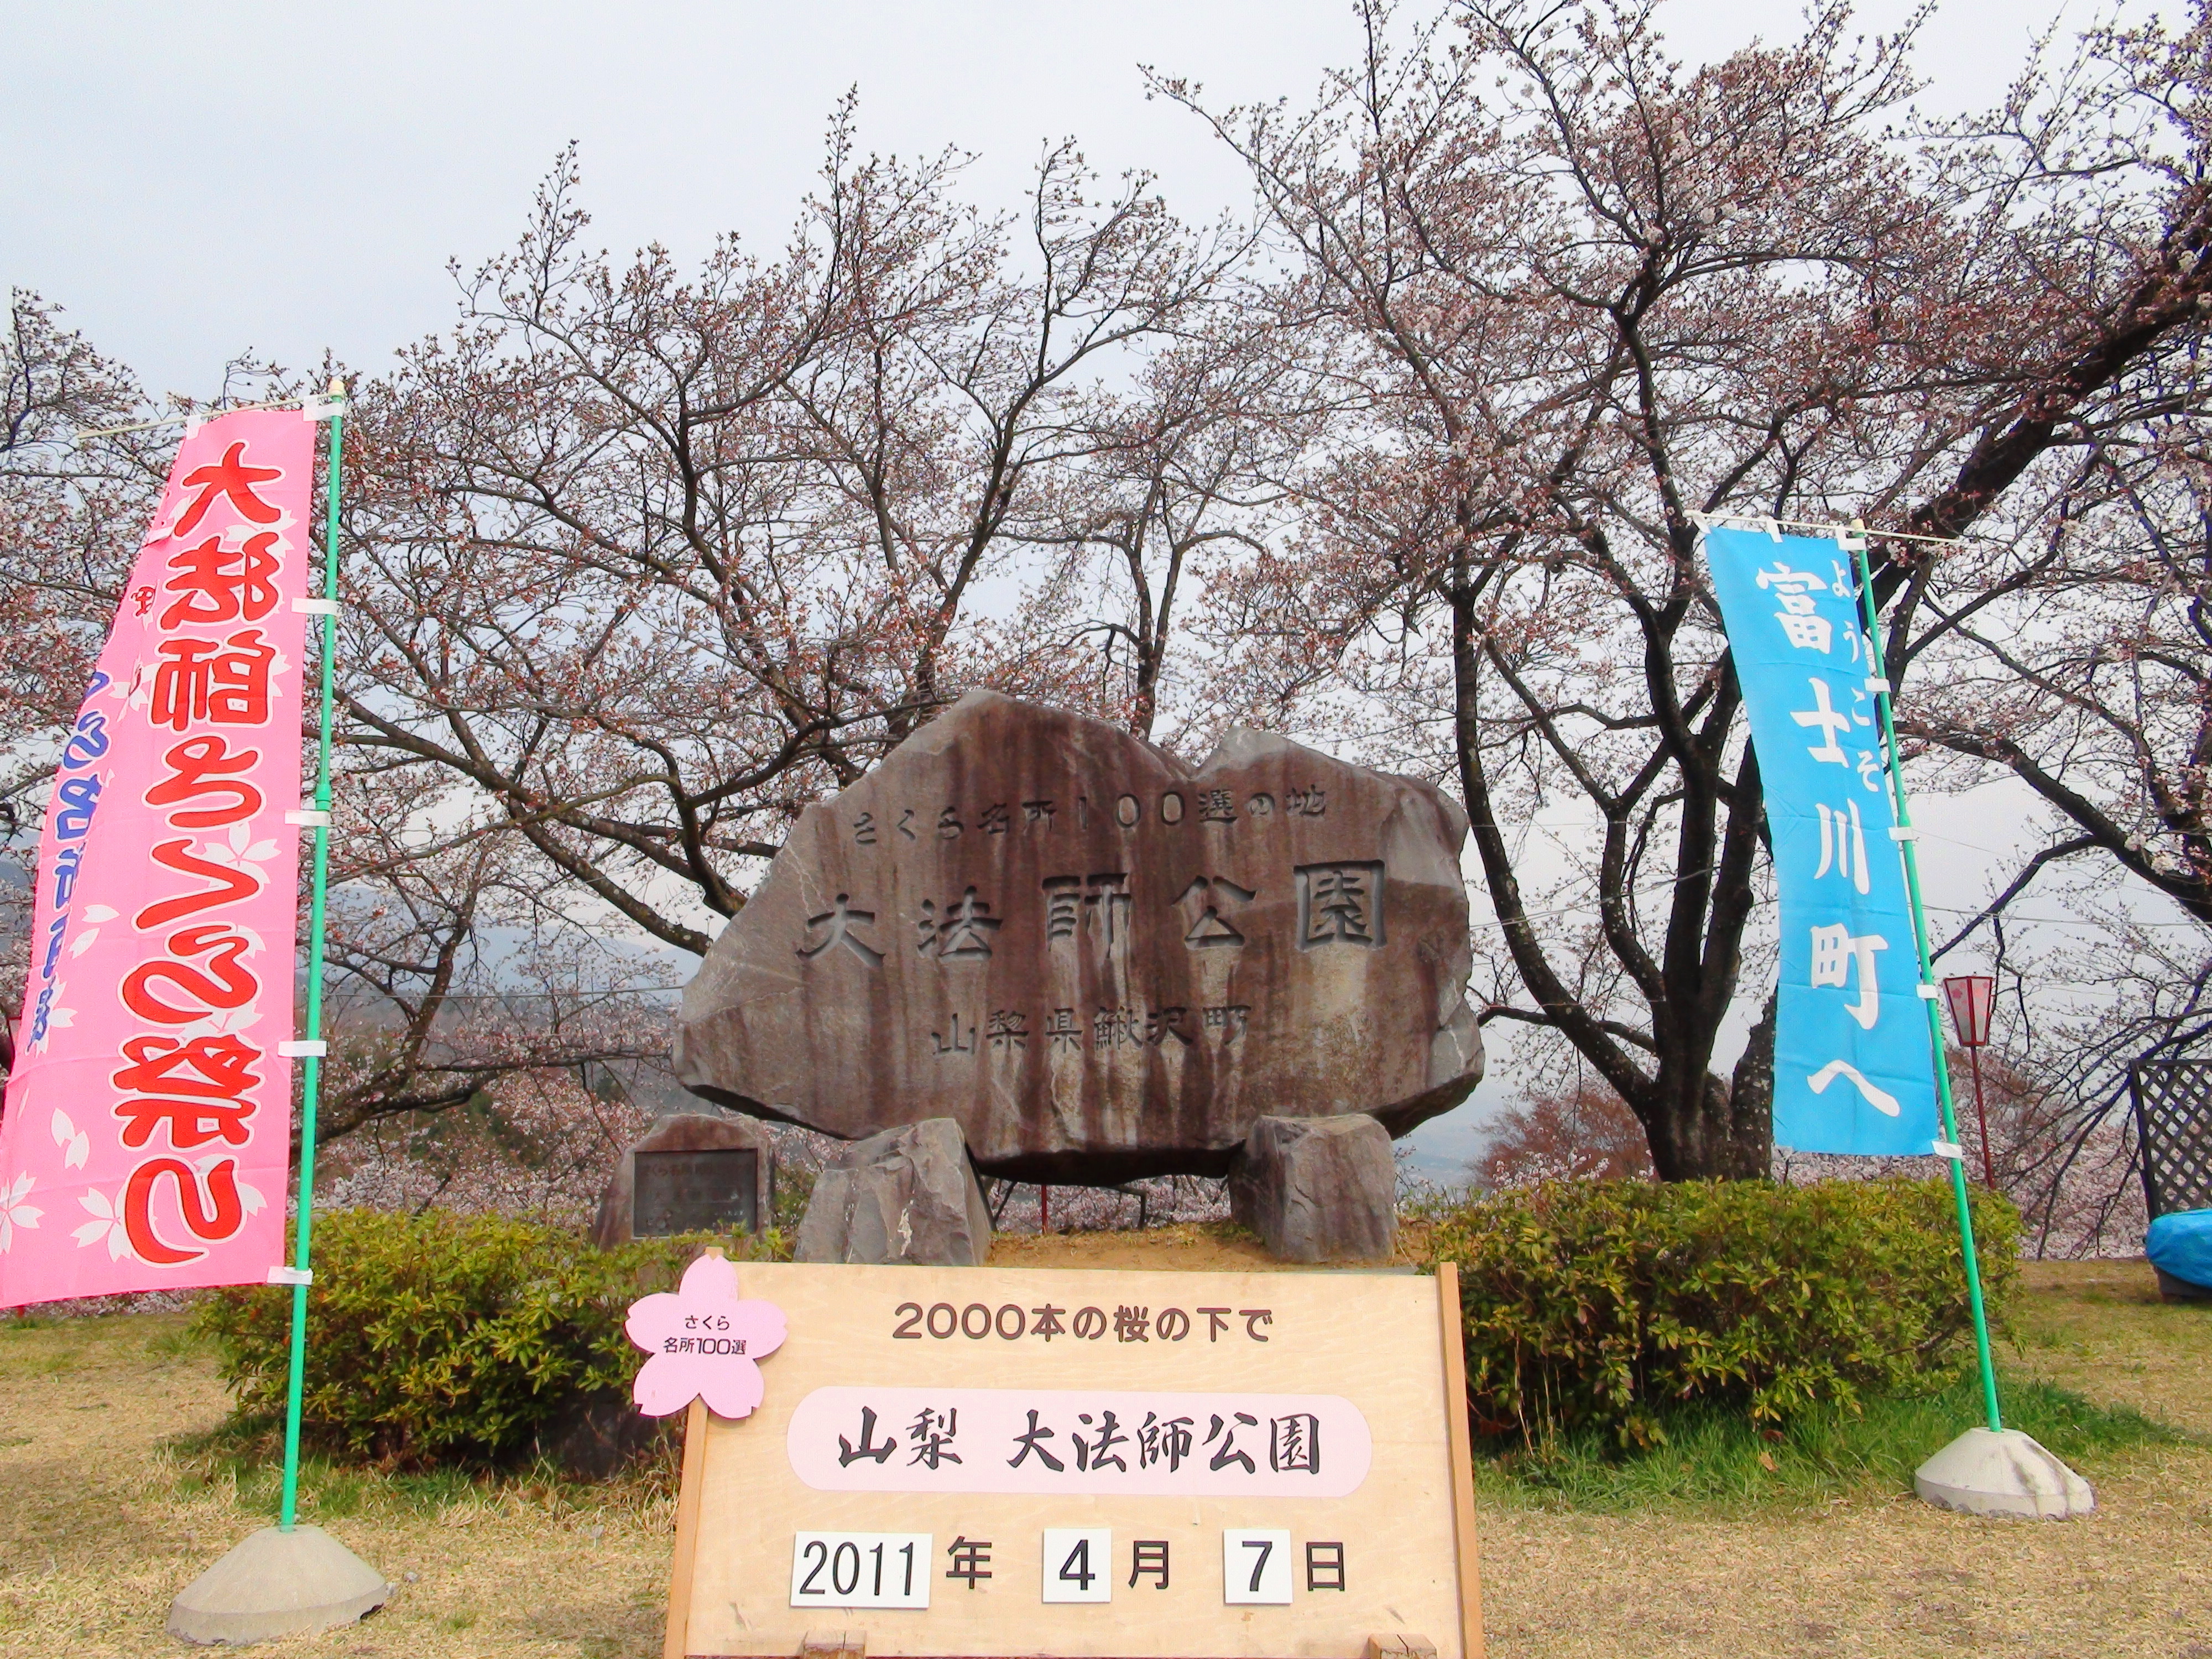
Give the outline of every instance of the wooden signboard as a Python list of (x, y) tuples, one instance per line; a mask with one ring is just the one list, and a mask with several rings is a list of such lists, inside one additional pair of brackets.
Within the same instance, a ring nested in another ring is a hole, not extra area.
[[(757, 1342), (759, 1405), (737, 1421), (689, 1407), (665, 1656), (1145, 1656), (1148, 1659), (1357, 1659), (1370, 1651), (1480, 1659), (1482, 1644), (1456, 1278), (1350, 1273), (1181, 1273), (738, 1264), (738, 1295), (781, 1311), (781, 1343)], [(746, 1346), (708, 1337), (702, 1353)]]

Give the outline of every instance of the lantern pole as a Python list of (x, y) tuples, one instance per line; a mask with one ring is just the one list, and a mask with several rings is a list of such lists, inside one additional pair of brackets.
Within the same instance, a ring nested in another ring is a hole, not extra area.
[(1974, 1087), (1986, 1185), (1993, 1192), (1997, 1190), (1978, 1057), (1979, 1048), (1990, 1042), (1990, 1018), (1994, 1000), (1995, 976), (1967, 975), (1947, 978), (1942, 983), (1959, 1040), (1968, 1053)]
[(1979, 1044), (1968, 1047), (1970, 1067), (1974, 1086), (1978, 1131), (1980, 1135), (1986, 1185), (1992, 1193), (1997, 1189), (1990, 1141), (1988, 1129), (1983, 1085), (1978, 1061)]

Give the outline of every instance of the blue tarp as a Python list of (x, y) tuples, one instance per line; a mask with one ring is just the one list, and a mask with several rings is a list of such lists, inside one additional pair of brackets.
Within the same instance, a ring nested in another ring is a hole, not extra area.
[(2153, 1264), (2167, 1274), (2212, 1290), (2212, 1210), (2197, 1210), (2162, 1214), (2151, 1223), (2146, 1241), (2146, 1254)]

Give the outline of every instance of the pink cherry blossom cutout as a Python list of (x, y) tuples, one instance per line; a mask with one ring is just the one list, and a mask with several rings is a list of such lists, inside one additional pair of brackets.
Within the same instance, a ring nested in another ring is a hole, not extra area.
[(630, 1305), (624, 1327), (631, 1341), (649, 1354), (632, 1388), (634, 1401), (644, 1413), (658, 1417), (674, 1414), (698, 1397), (718, 1416), (742, 1419), (763, 1401), (765, 1384), (756, 1361), (781, 1346), (788, 1331), (782, 1310), (763, 1299), (739, 1299), (736, 1265), (718, 1255), (703, 1255), (687, 1267), (677, 1292), (650, 1294)]

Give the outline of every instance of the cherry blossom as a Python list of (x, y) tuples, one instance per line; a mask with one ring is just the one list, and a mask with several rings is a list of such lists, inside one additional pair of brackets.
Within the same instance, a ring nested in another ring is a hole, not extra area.
[(100, 924), (116, 919), (118, 913), (109, 906), (94, 904), (85, 908), (79, 919), (84, 924), (77, 930), (68, 948), (68, 953), (73, 959), (82, 956), (97, 940)]
[(129, 1239), (122, 1203), (95, 1188), (79, 1196), (79, 1206), (95, 1218), (74, 1229), (73, 1236), (81, 1249), (106, 1243), (111, 1259), (118, 1260), (136, 1254)]
[(210, 862), (242, 870), (252, 868), (258, 876), (258, 866), (278, 856), (278, 848), (274, 839), (252, 840), (250, 825), (243, 822), (231, 825), (225, 841), (209, 840), (202, 844), (198, 854)]
[(683, 1409), (696, 1397), (719, 1416), (736, 1419), (748, 1415), (764, 1398), (764, 1382), (756, 1361), (780, 1347), (787, 1334), (786, 1316), (773, 1304), (738, 1298), (736, 1266), (723, 1257), (710, 1255), (699, 1257), (686, 1271), (677, 1292), (650, 1295), (632, 1304), (624, 1325), (630, 1340), (650, 1355), (634, 1382), (634, 1399), (645, 1414), (664, 1417)]
[(52, 1114), (49, 1128), (55, 1144), (64, 1147), (64, 1164), (65, 1168), (82, 1168), (87, 1161), (89, 1152), (89, 1138), (87, 1133), (78, 1128), (65, 1111), (57, 1109)]
[(10, 1187), (0, 1192), (0, 1253), (11, 1248), (15, 1229), (35, 1230), (44, 1211), (24, 1201), (35, 1183), (35, 1176), (27, 1172), (18, 1176)]

